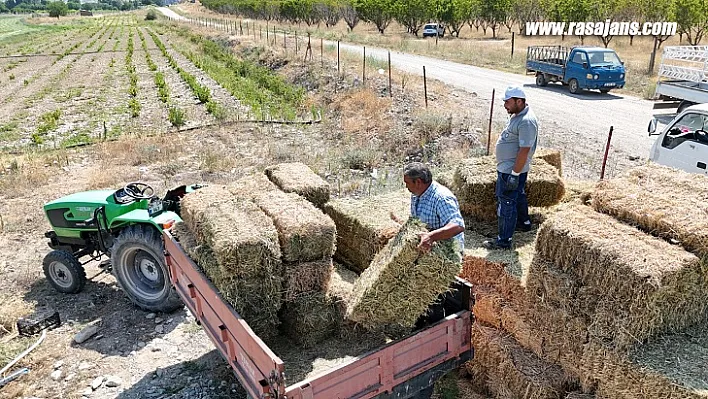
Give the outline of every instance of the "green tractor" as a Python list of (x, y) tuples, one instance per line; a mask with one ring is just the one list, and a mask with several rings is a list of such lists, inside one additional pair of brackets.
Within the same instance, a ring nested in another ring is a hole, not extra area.
[(110, 262), (102, 262), (102, 266), (113, 272), (119, 285), (133, 303), (144, 310), (170, 312), (182, 307), (182, 303), (170, 281), (168, 268), (165, 262), (162, 231), (181, 221), (179, 204), (181, 199), (186, 193), (199, 189), (201, 185), (181, 186), (167, 192), (161, 200), (150, 185), (138, 182), (132, 182), (117, 190), (100, 190), (75, 193), (44, 204), (44, 210), (53, 229), (45, 233), (52, 251), (44, 258), (43, 267), (46, 278), (55, 289), (64, 293), (76, 293), (82, 290), (86, 281), (84, 266), (89, 262), (101, 259), (104, 255), (110, 258)]

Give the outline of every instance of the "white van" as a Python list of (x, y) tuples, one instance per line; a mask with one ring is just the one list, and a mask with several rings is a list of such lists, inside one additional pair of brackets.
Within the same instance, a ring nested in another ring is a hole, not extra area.
[(444, 37), (444, 33), (445, 29), (443, 25), (438, 23), (429, 23), (423, 26), (423, 38), (429, 37), (436, 37), (434, 36)]
[(648, 131), (650, 136), (655, 135), (659, 136), (654, 143), (650, 152), (649, 159), (657, 163), (693, 173), (708, 175), (708, 104), (699, 104), (687, 108), (677, 115), (666, 127), (661, 133), (655, 133), (657, 128), (657, 121), (655, 117), (649, 124)]

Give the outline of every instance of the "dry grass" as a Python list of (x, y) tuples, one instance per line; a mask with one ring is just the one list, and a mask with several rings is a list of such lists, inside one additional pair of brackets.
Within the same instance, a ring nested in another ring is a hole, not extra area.
[(702, 257), (708, 257), (708, 201), (708, 176), (693, 174), (665, 166), (652, 164), (629, 170), (623, 177), (599, 182), (593, 194), (593, 206), (596, 210), (612, 215), (649, 233), (666, 239), (677, 241), (688, 250)]
[(451, 240), (439, 241), (429, 253), (421, 254), (416, 248), (420, 241), (419, 234), (427, 232), (425, 225), (416, 218), (410, 218), (401, 228), (398, 234), (388, 242), (374, 258), (371, 264), (355, 283), (352, 301), (347, 311), (347, 318), (369, 328), (375, 328), (386, 325), (399, 325), (407, 328), (413, 326), (417, 320), (438, 297), (447, 290), (460, 270), (460, 260), (459, 250)]
[(358, 200), (350, 198), (344, 198), (333, 200), (326, 204), (324, 208), (325, 213), (330, 216), (337, 226), (337, 247), (334, 258), (356, 271), (361, 272), (368, 268), (375, 255), (398, 231), (400, 226), (389, 217), (392, 212), (399, 220), (407, 220), (410, 215), (410, 193), (406, 190), (399, 190), (390, 193), (373, 196)]
[(363, 88), (356, 90), (350, 91), (343, 95), (332, 104), (332, 108), (334, 112), (338, 113), (341, 120), (341, 127), (347, 135), (354, 138), (363, 144), (369, 142), (374, 138), (387, 132), (392, 128), (394, 124), (390, 115), (391, 101), (390, 97), (381, 97), (375, 94), (372, 90)]
[[(679, 329), (698, 321), (703, 317), (708, 306), (708, 293), (705, 289), (705, 265), (694, 255), (622, 223), (607, 215), (598, 213), (586, 206), (574, 205), (553, 214), (539, 229), (535, 256), (552, 263), (571, 280), (576, 282), (583, 287), (571, 301), (577, 308), (574, 314), (593, 314), (590, 328), (592, 336), (612, 342), (618, 349), (626, 348), (662, 331)], [(598, 299), (590, 302), (581, 299), (588, 296)], [(565, 285), (549, 283), (549, 287), (562, 287)]]

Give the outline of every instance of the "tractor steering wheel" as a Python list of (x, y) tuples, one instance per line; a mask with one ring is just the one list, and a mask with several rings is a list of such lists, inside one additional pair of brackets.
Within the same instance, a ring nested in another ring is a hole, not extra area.
[(137, 200), (150, 199), (154, 194), (154, 189), (149, 185), (145, 183), (137, 182), (131, 182), (124, 186), (123, 190), (127, 196)]

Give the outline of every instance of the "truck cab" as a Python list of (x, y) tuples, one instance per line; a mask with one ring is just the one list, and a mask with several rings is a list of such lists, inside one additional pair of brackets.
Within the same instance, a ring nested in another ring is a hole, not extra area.
[(613, 89), (623, 88), (625, 83), (625, 66), (614, 50), (608, 48), (575, 46), (570, 48), (559, 46), (530, 46), (527, 51), (527, 60), (526, 64), (527, 74), (531, 73), (536, 75), (536, 85), (545, 86), (550, 82), (559, 82), (569, 86), (569, 91), (574, 94), (586, 89), (598, 90), (603, 93), (607, 93)]
[(657, 163), (693, 173), (708, 175), (708, 104), (701, 104), (688, 107), (676, 116), (661, 133), (656, 133), (658, 121), (654, 118), (650, 123), (648, 129), (649, 135), (659, 135), (651, 148), (649, 159)]
[(429, 37), (433, 37), (437, 36), (440, 37), (444, 37), (444, 33), (445, 29), (443, 25), (439, 23), (429, 23), (424, 25), (423, 30), (423, 38)]

